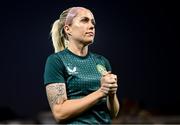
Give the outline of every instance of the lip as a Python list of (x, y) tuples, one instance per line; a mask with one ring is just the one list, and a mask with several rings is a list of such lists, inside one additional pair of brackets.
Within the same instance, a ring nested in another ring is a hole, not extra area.
[(86, 34), (91, 35), (89, 36), (94, 36), (94, 32), (86, 32)]

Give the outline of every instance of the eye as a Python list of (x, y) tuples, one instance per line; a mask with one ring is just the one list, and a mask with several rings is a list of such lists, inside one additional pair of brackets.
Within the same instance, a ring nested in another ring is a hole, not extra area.
[(94, 19), (92, 20), (91, 21), (92, 23), (95, 27), (96, 23)]
[(90, 21), (95, 27), (95, 23), (96, 24), (94, 19), (92, 19), (90, 20), (89, 18), (85, 17), (80, 20), (82, 23), (88, 23)]
[(89, 18), (83, 18), (81, 21), (85, 23), (87, 23), (89, 20)]

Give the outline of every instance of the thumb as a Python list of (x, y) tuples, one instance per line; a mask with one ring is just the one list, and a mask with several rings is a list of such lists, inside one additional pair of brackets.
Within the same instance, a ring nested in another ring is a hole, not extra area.
[(110, 72), (112, 71), (107, 71), (103, 73), (103, 76), (105, 76), (112, 73)]

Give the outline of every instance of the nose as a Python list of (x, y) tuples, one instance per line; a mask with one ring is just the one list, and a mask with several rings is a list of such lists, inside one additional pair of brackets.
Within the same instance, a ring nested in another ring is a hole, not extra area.
[(89, 24), (89, 29), (93, 30), (95, 27), (93, 23), (91, 21)]

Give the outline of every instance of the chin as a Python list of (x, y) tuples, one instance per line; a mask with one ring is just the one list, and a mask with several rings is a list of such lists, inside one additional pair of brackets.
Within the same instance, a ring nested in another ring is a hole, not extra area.
[(83, 42), (87, 45), (92, 44), (94, 40), (87, 40), (89, 41), (85, 41)]

